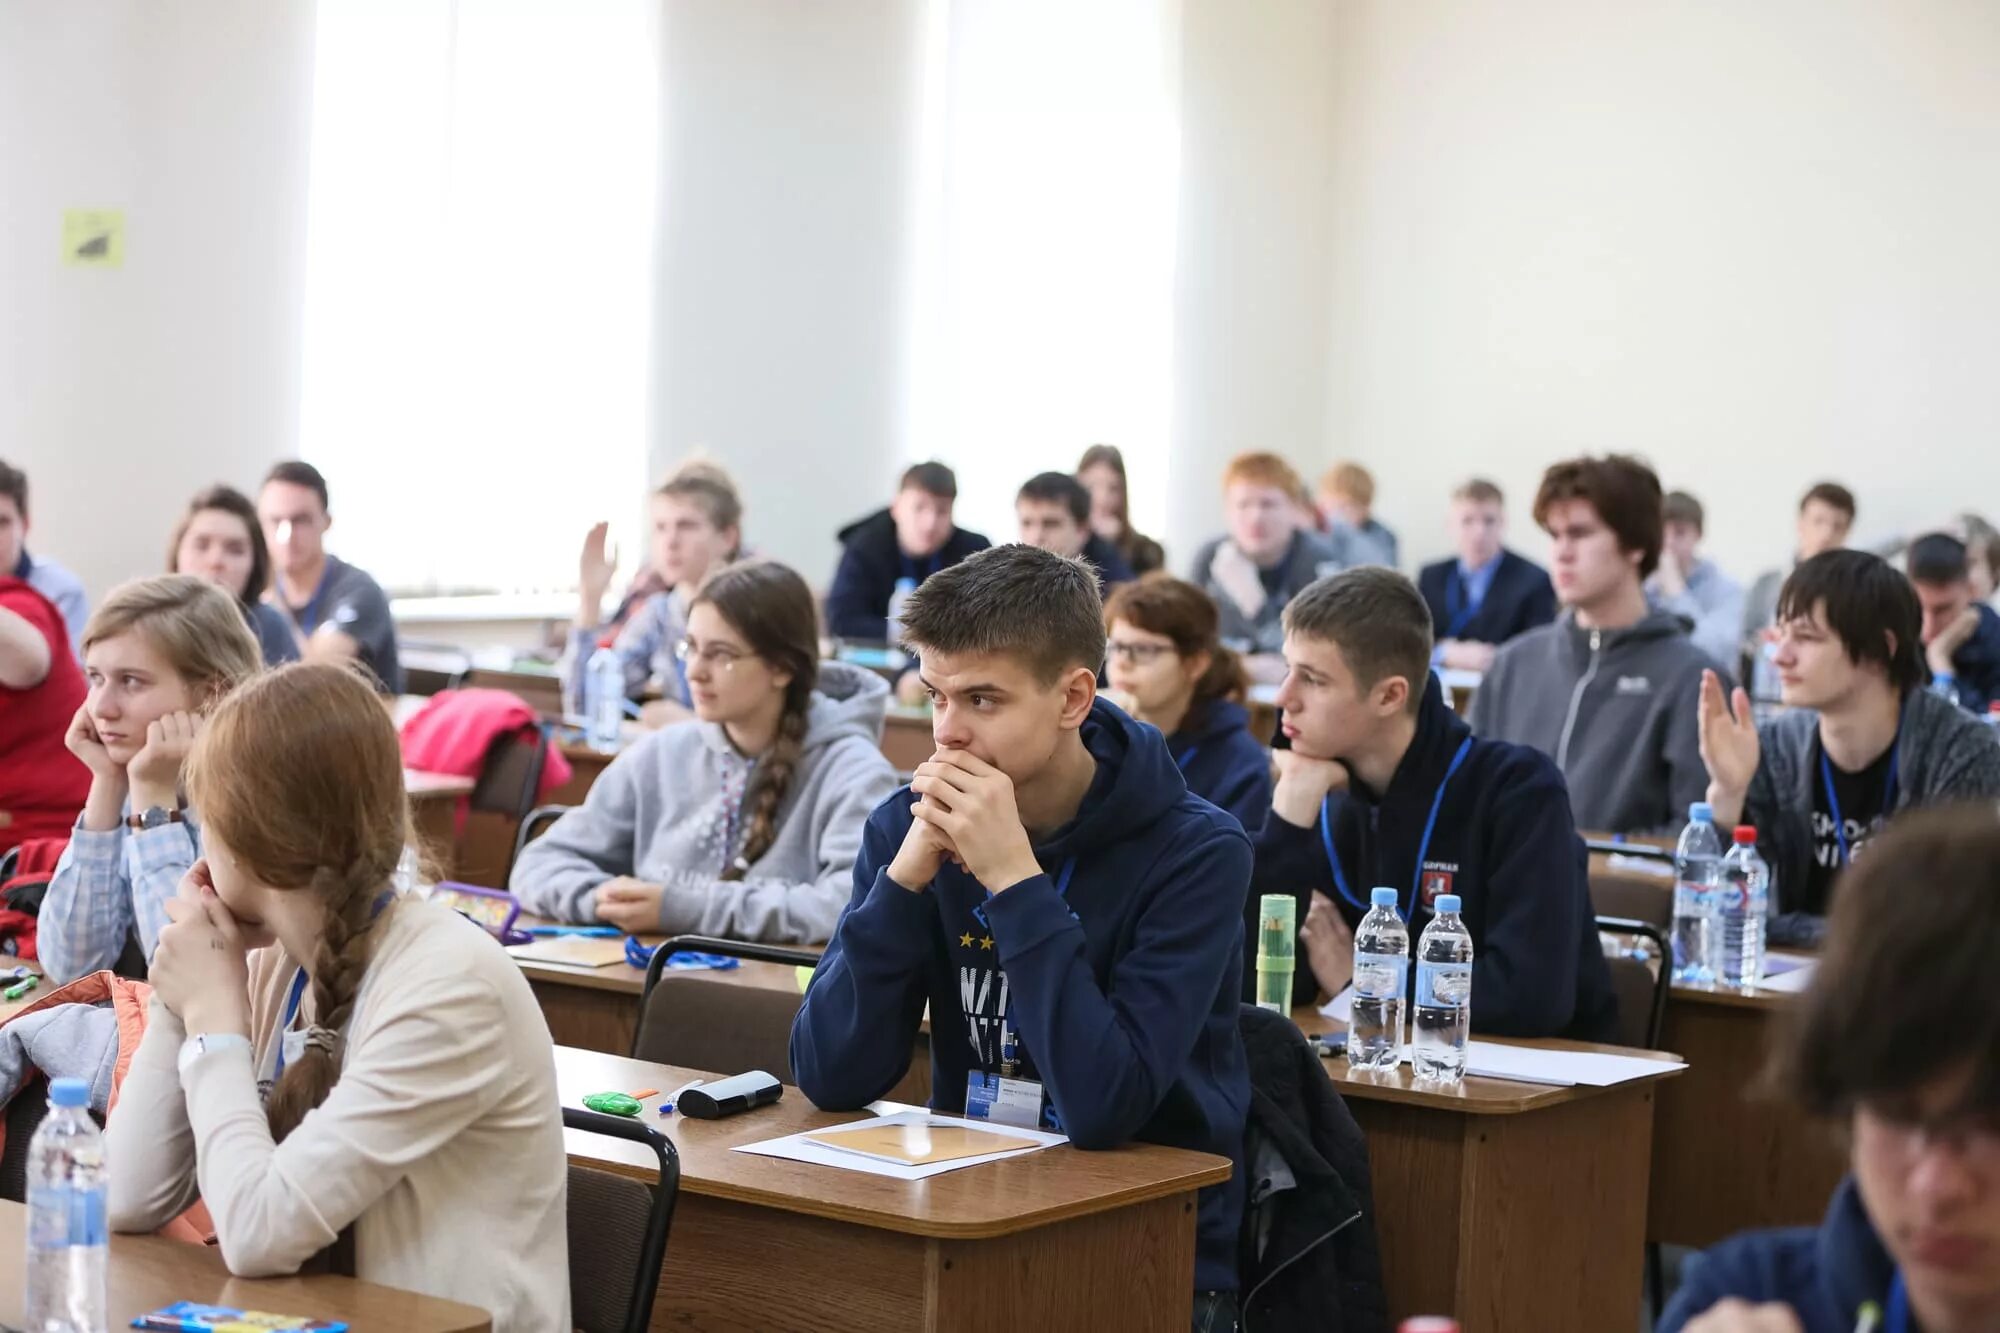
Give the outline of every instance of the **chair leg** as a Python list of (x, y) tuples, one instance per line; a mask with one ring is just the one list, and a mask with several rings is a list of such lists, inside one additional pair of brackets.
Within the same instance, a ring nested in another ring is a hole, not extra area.
[(1664, 1303), (1664, 1268), (1661, 1244), (1650, 1241), (1645, 1244), (1646, 1272), (1646, 1284), (1648, 1289), (1652, 1326), (1657, 1327), (1663, 1313)]

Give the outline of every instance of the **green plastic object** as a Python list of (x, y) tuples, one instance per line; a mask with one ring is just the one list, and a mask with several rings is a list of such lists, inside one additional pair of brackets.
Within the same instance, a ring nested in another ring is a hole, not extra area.
[(622, 1092), (609, 1091), (585, 1095), (582, 1100), (585, 1107), (596, 1112), (627, 1117), (637, 1117), (641, 1110), (641, 1102)]

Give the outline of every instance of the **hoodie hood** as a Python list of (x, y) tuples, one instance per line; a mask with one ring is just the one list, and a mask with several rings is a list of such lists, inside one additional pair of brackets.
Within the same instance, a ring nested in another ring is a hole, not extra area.
[(885, 539), (893, 541), (895, 528), (892, 514), (888, 507), (884, 507), (846, 525), (837, 532), (837, 538), (843, 545), (865, 533), (872, 542)]
[[(890, 692), (886, 683), (873, 672), (842, 662), (823, 662), (819, 665), (818, 680), (809, 703), (803, 753), (809, 756), (847, 738), (864, 739), (871, 747), (878, 744), (883, 731)], [(699, 724), (707, 749), (745, 764), (721, 724), (703, 721)]]
[(1224, 740), (1249, 727), (1249, 714), (1241, 704), (1229, 699), (1216, 699), (1183, 719), (1181, 727), (1167, 740), (1171, 751), (1187, 744), (1200, 744)]
[(1376, 795), (1350, 770), (1350, 791), (1367, 804), (1378, 805), (1393, 798), (1415, 800), (1427, 806), (1463, 741), (1472, 733), (1470, 727), (1444, 701), (1441, 684), (1435, 672), (1426, 676), (1426, 687), (1418, 709), (1416, 731), (1385, 792)]
[(1072, 856), (1085, 857), (1097, 848), (1127, 838), (1159, 820), (1186, 795), (1186, 785), (1159, 730), (1137, 722), (1100, 697), (1081, 727), (1081, 739), (1097, 763), (1097, 772), (1076, 816), (1034, 849), (1045, 865), (1053, 865)]
[(1863, 1303), (1884, 1300), (1893, 1278), (1895, 1266), (1864, 1211), (1852, 1176), (1844, 1180), (1834, 1196), (1817, 1237), (1816, 1246), (1821, 1281), (1837, 1312), (1858, 1312)]

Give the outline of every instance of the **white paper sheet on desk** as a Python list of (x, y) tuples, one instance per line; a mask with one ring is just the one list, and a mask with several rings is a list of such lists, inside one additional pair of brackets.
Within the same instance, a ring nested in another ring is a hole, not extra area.
[(1770, 971), (1768, 962), (1766, 972), (1759, 984), (1758, 990), (1798, 993), (1802, 992), (1810, 985), (1816, 969), (1816, 961), (1805, 960), (1774, 974)]
[(1671, 881), (1676, 873), (1673, 863), (1656, 858), (1624, 853), (1611, 853), (1607, 860), (1607, 868), (1616, 871), (1655, 877)]
[(1606, 1086), (1655, 1075), (1684, 1063), (1675, 1058), (1661, 1059), (1529, 1047), (1475, 1040), (1468, 1043), (1466, 1075), (1559, 1086)]
[(1348, 1025), (1352, 1023), (1352, 1008), (1355, 996), (1351, 983), (1319, 1009), (1320, 1016)]
[(811, 1132), (820, 1134), (888, 1123), (908, 1123), (923, 1119), (934, 1125), (957, 1126), (1003, 1133), (1014, 1137), (1034, 1140), (1038, 1146), (924, 1165), (905, 1165), (828, 1147), (797, 1134), (751, 1144), (739, 1145), (733, 1150), (912, 1181), (955, 1170), (1023, 1155), (1068, 1141), (1064, 1135), (939, 1114), (921, 1110), (906, 1110), (895, 1114)]

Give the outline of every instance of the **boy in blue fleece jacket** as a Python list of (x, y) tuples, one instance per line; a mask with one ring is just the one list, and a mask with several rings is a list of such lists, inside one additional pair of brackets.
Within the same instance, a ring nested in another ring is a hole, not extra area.
[[(1847, 873), (1832, 911), (1821, 962), (1776, 1060), (1779, 1084), (1807, 1111), (1843, 1127), (1852, 1167), (1819, 1227), (1746, 1233), (1692, 1259), (1659, 1325), (1660, 1333), (1987, 1333), (2000, 1327), (2000, 990), (1992, 985), (1992, 942), (2000, 936), (2000, 825), (1990, 805), (1913, 813), (1879, 836)], [(1923, 910), (1910, 910), (1913, 886), (1923, 893)]]
[(1449, 709), (1429, 668), (1432, 644), (1429, 612), (1413, 584), (1394, 571), (1366, 567), (1321, 579), (1285, 609), (1287, 674), (1276, 697), (1291, 750), (1278, 751), (1280, 770), (1271, 816), (1258, 839), (1248, 914), (1264, 893), (1296, 896), (1309, 966), (1297, 973), (1298, 1001), (1309, 1000), (1314, 984), (1335, 995), (1352, 980), (1352, 932), (1377, 884), (1396, 887), (1414, 943), (1440, 894), (1457, 894), (1474, 943), (1473, 1030), (1503, 1036), (1613, 1039), (1617, 1009), (1588, 898), (1586, 853), (1575, 831), (1563, 777), (1546, 755), (1527, 747), (1481, 740)]
[(926, 1003), (930, 1010), (934, 1107), (1058, 1127), (1081, 1149), (1109, 1148), (1136, 1138), (1230, 1157), (1237, 1171), (1200, 1195), (1196, 1276), (1198, 1308), (1233, 1307), (1249, 1072), (1238, 1025), (1239, 928), (1252, 854), (1236, 820), (1188, 793), (1160, 734), (1095, 698), (1105, 639), (1096, 579), (1082, 562), (1025, 546), (999, 546), (936, 574), (909, 600), (903, 626), (933, 704), (937, 754), (870, 816), (854, 871), (854, 894), (809, 987), (791, 1036), (791, 1058), (799, 1087), (819, 1107), (852, 1110), (884, 1095), (905, 1074)]

